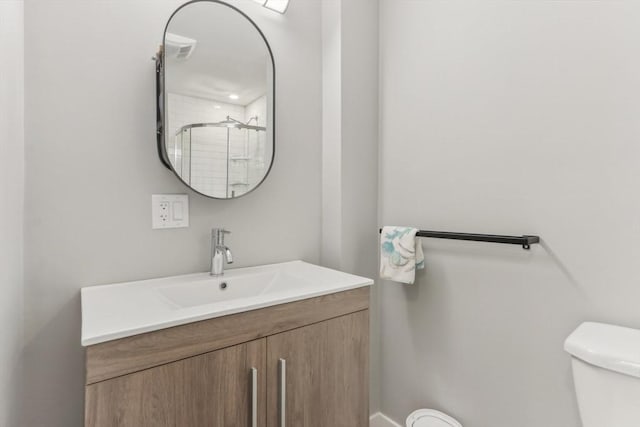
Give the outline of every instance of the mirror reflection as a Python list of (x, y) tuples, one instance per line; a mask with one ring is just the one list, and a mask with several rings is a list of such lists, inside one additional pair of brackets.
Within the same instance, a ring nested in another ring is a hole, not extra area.
[(273, 79), (274, 69), (270, 49), (263, 35), (251, 20), (230, 5), (214, 1), (200, 1), (186, 4), (174, 14), (167, 25), (164, 42), (165, 144), (165, 157), (178, 177), (195, 191), (210, 197), (223, 199), (239, 197), (253, 190), (264, 180), (271, 166), (274, 151), (273, 128)]

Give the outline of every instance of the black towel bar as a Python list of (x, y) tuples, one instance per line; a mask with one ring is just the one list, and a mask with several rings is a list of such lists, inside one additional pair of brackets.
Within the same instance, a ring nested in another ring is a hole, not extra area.
[[(532, 244), (538, 244), (540, 241), (540, 237), (531, 235), (515, 236), (481, 234), (449, 232), (435, 231), (419, 230), (416, 235), (419, 237), (447, 239), (495, 243), (520, 245), (524, 250), (529, 250)], [(382, 229), (378, 230), (381, 234)]]

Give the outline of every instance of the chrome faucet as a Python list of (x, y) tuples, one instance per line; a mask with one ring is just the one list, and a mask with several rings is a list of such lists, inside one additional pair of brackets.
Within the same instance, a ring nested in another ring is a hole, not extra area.
[(229, 264), (233, 263), (233, 256), (231, 251), (224, 243), (224, 234), (230, 234), (230, 232), (221, 228), (213, 228), (211, 236), (211, 267), (210, 274), (213, 276), (222, 276), (224, 273), (224, 267), (225, 261)]

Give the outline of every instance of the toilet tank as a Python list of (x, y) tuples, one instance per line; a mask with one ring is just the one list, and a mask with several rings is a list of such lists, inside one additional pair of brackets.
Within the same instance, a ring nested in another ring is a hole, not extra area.
[(583, 427), (640, 427), (640, 330), (593, 322), (586, 322), (581, 325), (566, 339), (564, 348), (572, 357), (572, 366), (575, 389)]

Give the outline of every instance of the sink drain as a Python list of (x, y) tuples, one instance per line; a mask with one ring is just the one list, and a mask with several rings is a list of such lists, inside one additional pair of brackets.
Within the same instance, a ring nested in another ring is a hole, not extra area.
[(228, 286), (229, 285), (225, 282), (222, 282), (220, 285), (220, 289), (223, 290), (225, 290)]

